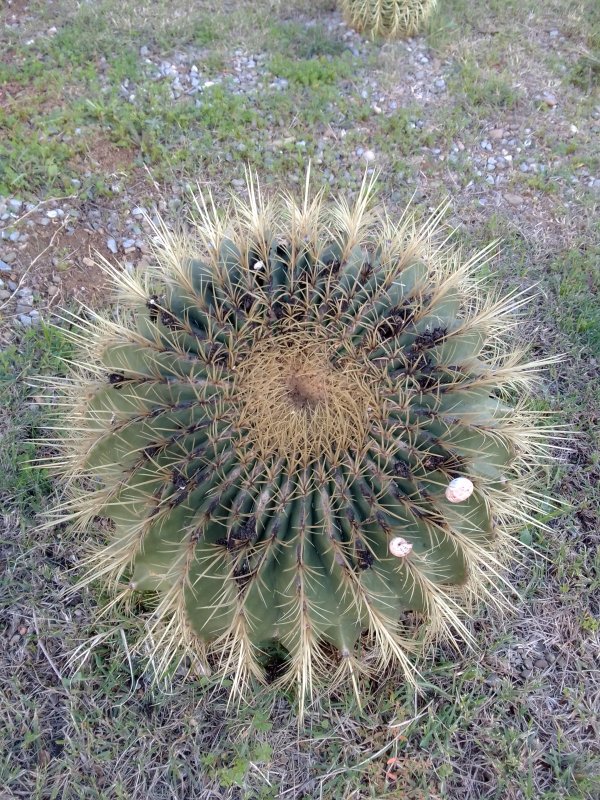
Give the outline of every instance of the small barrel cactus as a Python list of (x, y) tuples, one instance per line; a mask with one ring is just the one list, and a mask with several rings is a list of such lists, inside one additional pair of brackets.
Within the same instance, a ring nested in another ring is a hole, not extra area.
[(374, 36), (381, 36), (387, 38), (396, 38), (413, 36), (418, 33), (435, 8), (437, 0), (341, 0), (342, 10), (349, 25), (360, 32), (367, 32)]
[(325, 205), (321, 193), (298, 204), (288, 196), (268, 203), (250, 180), (250, 201), (236, 200), (225, 219), (199, 198), (186, 234), (157, 227), (154, 266), (135, 274), (110, 268), (120, 300), (114, 313), (70, 320), (81, 355), (70, 376), (60, 384), (62, 428), (56, 465), (65, 477), (69, 496), (55, 511), (55, 520), (70, 520), (86, 532), (98, 516), (112, 524), (90, 556), (86, 581), (105, 579), (118, 601), (143, 592), (147, 600), (147, 640), (156, 650), (155, 664), (165, 670), (186, 655), (197, 665), (231, 677), (240, 692), (253, 677), (264, 679), (266, 651), (284, 653), (277, 680), (297, 682), (302, 699), (311, 693), (315, 679), (326, 678), (329, 686), (395, 664), (414, 681), (413, 655), (440, 633), (455, 642), (470, 638), (461, 611), (472, 597), (496, 601), (498, 568), (512, 549), (512, 533), (535, 513), (539, 496), (530, 488), (534, 467), (548, 447), (520, 399), (542, 363), (524, 364), (511, 344), (514, 311), (525, 301), (521, 295), (485, 296), (477, 270), (491, 249), (465, 261), (434, 233), (442, 212), (419, 228), (407, 212), (397, 225), (371, 208), (372, 184), (366, 181), (354, 204)]

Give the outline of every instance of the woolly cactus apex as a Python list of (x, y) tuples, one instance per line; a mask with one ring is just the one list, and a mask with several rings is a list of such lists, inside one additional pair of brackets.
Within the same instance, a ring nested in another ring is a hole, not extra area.
[[(133, 275), (107, 267), (118, 289), (119, 305), (115, 313), (71, 320), (80, 355), (70, 377), (58, 385), (62, 401), (57, 469), (64, 475), (69, 498), (54, 512), (56, 521), (71, 521), (87, 532), (97, 516), (111, 519), (112, 528), (90, 554), (85, 582), (103, 579), (119, 601), (141, 592), (147, 599), (147, 644), (155, 649), (154, 663), (163, 671), (186, 655), (205, 669), (232, 676), (235, 690), (243, 691), (251, 678), (264, 679), (264, 652), (276, 642), (286, 655), (284, 674), (277, 680), (296, 682), (303, 700), (320, 678), (339, 683), (392, 664), (414, 681), (413, 654), (440, 634), (457, 643), (470, 638), (460, 611), (472, 597), (498, 602), (494, 578), (514, 543), (510, 533), (530, 520), (540, 503), (529, 476), (549, 449), (520, 400), (543, 362), (524, 363), (511, 344), (514, 312), (526, 301), (516, 292), (503, 298), (484, 295), (477, 268), (490, 257), (490, 248), (465, 262), (434, 234), (442, 211), (420, 228), (407, 213), (397, 225), (371, 210), (372, 184), (365, 184), (352, 207), (343, 201), (326, 208), (320, 194), (299, 204), (287, 196), (270, 204), (250, 182), (250, 201), (235, 200), (224, 220), (200, 198), (186, 235), (159, 228), (153, 268)], [(455, 481), (474, 490), (449, 502), (446, 491)]]
[(381, 36), (387, 38), (396, 38), (413, 36), (418, 33), (436, 6), (437, 0), (341, 0), (342, 10), (349, 25), (353, 27), (360, 32), (367, 32), (374, 36)]

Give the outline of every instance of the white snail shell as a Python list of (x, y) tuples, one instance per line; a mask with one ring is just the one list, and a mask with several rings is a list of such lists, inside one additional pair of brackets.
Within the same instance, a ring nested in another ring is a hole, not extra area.
[(468, 478), (462, 477), (458, 477), (451, 481), (445, 491), (445, 495), (447, 500), (452, 503), (459, 503), (468, 499), (472, 494), (474, 490), (474, 485)]
[(389, 541), (389, 550), (392, 555), (401, 558), (407, 557), (413, 549), (413, 544), (401, 537), (396, 537)]

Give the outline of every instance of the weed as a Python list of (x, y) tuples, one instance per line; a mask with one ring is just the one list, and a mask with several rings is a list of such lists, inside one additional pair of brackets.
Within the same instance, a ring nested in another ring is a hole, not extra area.
[(348, 50), (348, 46), (342, 41), (334, 36), (331, 31), (319, 25), (308, 26), (299, 22), (273, 23), (268, 38), (269, 47), (272, 51), (295, 59), (308, 60), (315, 58), (332, 57), (338, 57)]
[(305, 87), (314, 88), (329, 84), (334, 84), (340, 79), (348, 77), (351, 73), (350, 61), (341, 57), (335, 58), (328, 58), (321, 56), (305, 59), (295, 59), (277, 54), (272, 57), (269, 63), (269, 70), (276, 76), (288, 80), (292, 83)]
[(591, 53), (580, 56), (575, 63), (569, 72), (568, 76), (569, 80), (573, 85), (587, 93), (591, 93), (594, 88), (600, 85), (600, 52), (596, 55)]
[(509, 75), (481, 69), (473, 58), (466, 58), (460, 65), (457, 72), (453, 74), (449, 82), (450, 87), (462, 100), (464, 106), (473, 109), (477, 112), (485, 112), (491, 109), (513, 109), (518, 105), (520, 98), (520, 93), (514, 86)]

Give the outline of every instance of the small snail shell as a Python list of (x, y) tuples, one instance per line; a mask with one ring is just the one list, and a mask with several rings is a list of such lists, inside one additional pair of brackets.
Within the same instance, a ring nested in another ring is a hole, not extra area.
[(452, 479), (445, 491), (445, 495), (447, 500), (452, 503), (459, 503), (468, 499), (474, 491), (474, 485), (468, 478), (462, 477)]
[(396, 537), (389, 541), (389, 550), (392, 555), (401, 558), (407, 557), (413, 549), (413, 545), (402, 537)]

